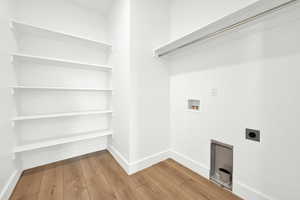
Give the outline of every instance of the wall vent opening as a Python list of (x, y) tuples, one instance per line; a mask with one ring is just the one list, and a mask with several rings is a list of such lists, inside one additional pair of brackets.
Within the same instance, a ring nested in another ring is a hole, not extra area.
[(233, 171), (233, 146), (213, 140), (211, 142), (211, 161), (210, 176), (210, 180), (211, 180), (220, 186), (232, 191)]

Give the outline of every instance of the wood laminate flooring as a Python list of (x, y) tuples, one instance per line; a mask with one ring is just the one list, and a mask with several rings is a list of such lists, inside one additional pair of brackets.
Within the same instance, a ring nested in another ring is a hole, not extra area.
[(159, 163), (151, 167), (130, 176), (127, 175), (114, 159), (108, 151), (101, 151), (84, 156), (55, 163), (25, 171), (19, 181), (10, 199), (11, 200), (242, 200), (231, 193), (217, 186), (209, 181), (170, 159)]

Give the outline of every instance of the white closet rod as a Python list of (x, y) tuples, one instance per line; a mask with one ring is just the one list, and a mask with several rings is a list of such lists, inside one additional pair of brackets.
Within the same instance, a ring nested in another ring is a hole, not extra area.
[(228, 31), (233, 30), (238, 27), (248, 23), (256, 20), (260, 18), (269, 14), (271, 14), (299, 1), (300, 0), (292, 0), (274, 7), (252, 16), (242, 20), (230, 25), (208, 34), (191, 41), (186, 43), (167, 51), (160, 54), (157, 56), (161, 57), (183, 48), (189, 46), (193, 44), (204, 40), (209, 39), (216, 36)]

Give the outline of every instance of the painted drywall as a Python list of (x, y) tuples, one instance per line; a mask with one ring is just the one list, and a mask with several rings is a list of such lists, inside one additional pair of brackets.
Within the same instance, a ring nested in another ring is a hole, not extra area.
[(88, 0), (90, 1), (82, 0), (68, 0), (71, 2), (78, 5), (89, 9), (95, 11), (99, 13), (99, 12), (103, 15), (108, 15), (110, 13), (112, 5), (114, 1), (115, 0)]
[(13, 158), (14, 137), (13, 128), (10, 120), (14, 113), (15, 112), (13, 108), (14, 104), (13, 97), (9, 88), (10, 86), (14, 84), (14, 77), (13, 68), (11, 64), (11, 59), (9, 53), (15, 49), (15, 43), (9, 27), (9, 20), (11, 17), (13, 10), (13, 3), (9, 0), (5, 0), (0, 2), (0, 30), (1, 34), (0, 57), (0, 100), (0, 111), (0, 137), (1, 135), (0, 146), (0, 199), (6, 199), (7, 191), (9, 184), (10, 184), (9, 179), (11, 178), (18, 168)]
[(114, 90), (113, 103), (113, 108), (114, 112), (113, 123), (114, 134), (110, 143), (127, 161), (129, 161), (130, 143), (131, 104), (130, 65), (130, 0), (116, 0), (113, 5), (109, 17), (109, 30), (110, 42), (112, 43), (113, 47), (111, 56), (109, 60), (110, 63), (113, 67), (113, 71), (112, 82)]
[(133, 162), (169, 149), (169, 72), (167, 67), (163, 61), (153, 56), (153, 49), (168, 40), (169, 32), (169, 0), (155, 0), (151, 1), (145, 0), (131, 0), (131, 26), (130, 35), (131, 53), (130, 57), (131, 61), (131, 83), (133, 92), (132, 101), (133, 108), (132, 119), (132, 143), (131, 160)]
[(108, 26), (106, 16), (96, 10), (88, 9), (77, 4), (75, 0), (50, 0), (33, 0), (23, 1), (13, 0), (17, 2), (16, 3), (15, 14), (14, 19), (22, 21), (33, 24), (38, 26), (45, 27), (59, 31), (96, 40), (103, 41), (107, 41), (108, 37)]
[[(300, 4), (284, 11), (279, 15), (273, 15), (266, 18), (264, 22), (254, 24), (205, 42), (183, 49), (165, 59), (170, 62), (171, 72), (171, 92), (170, 96), (171, 106), (171, 126), (172, 150), (202, 166), (204, 175), (208, 175), (210, 163), (210, 140), (214, 139), (234, 146), (234, 192), (249, 200), (279, 200), (284, 199), (295, 200), (300, 199), (300, 195), (298, 187), (300, 160), (298, 154), (300, 150), (298, 143), (299, 139), (298, 128), (300, 108), (299, 103), (300, 99), (299, 90), (300, 81), (299, 77), (300, 51), (299, 43), (300, 25)], [(190, 32), (192, 26), (186, 27), (185, 21), (195, 25), (203, 18), (217, 18), (212, 8), (208, 13), (205, 6), (216, 7), (215, 1), (208, 1), (204, 4), (186, 4), (182, 1), (175, 1), (175, 8), (171, 12), (172, 35), (176, 36), (186, 32)], [(245, 128), (261, 129), (261, 143), (245, 140)], [(200, 112), (187, 112), (187, 102), (189, 98), (201, 100)], [(235, 7), (237, 1), (227, 1), (223, 7)], [(184, 13), (190, 13), (184, 21), (178, 20)]]
[[(16, 1), (14, 19), (23, 22), (42, 27), (52, 30), (104, 42), (108, 42), (108, 36), (107, 18), (101, 15), (96, 11), (82, 7), (69, 0), (60, 1), (58, 0), (51, 1), (43, 0), (31, 0), (27, 1)], [(14, 93), (18, 117), (19, 116), (75, 112), (111, 109), (111, 94), (91, 91), (72, 91), (28, 90), (24, 91), (18, 90)], [(66, 67), (56, 63), (47, 63), (31, 61), (16, 61), (14, 66), (17, 84), (22, 86), (49, 87), (92, 88), (96, 88), (111, 89), (110, 72), (93, 70), (87, 68)], [(23, 54), (27, 54), (35, 56), (43, 56), (95, 64), (107, 64), (110, 52), (94, 44), (58, 35), (50, 35), (37, 34), (34, 32), (19, 32), (17, 28), (14, 33), (18, 48), (16, 51)], [(17, 145), (31, 144), (36, 142), (47, 141), (66, 137), (75, 136), (88, 133), (95, 130), (105, 130), (110, 128), (111, 116), (103, 115), (91, 115), (89, 116), (72, 117), (16, 122), (15, 128), (16, 140)], [(23, 169), (26, 169), (68, 158), (88, 153), (105, 149), (107, 144), (107, 137), (71, 143), (17, 154), (22, 160)]]
[(171, 28), (170, 36), (172, 40), (182, 37), (184, 35), (192, 32), (219, 19), (234, 12), (247, 6), (257, 1), (258, 0), (232, 0), (226, 1), (210, 0), (209, 2), (206, 0), (189, 0), (188, 2), (180, 0), (171, 0), (171, 15), (172, 19), (170, 24)]
[(169, 32), (169, 1), (132, 1), (115, 1), (111, 14), (110, 21), (111, 31), (110, 35), (114, 46), (111, 61), (114, 67), (113, 78), (113, 83), (115, 91), (114, 95), (113, 106), (115, 114), (113, 123), (114, 131), (112, 142), (113, 149), (127, 161), (123, 162), (130, 164), (167, 150), (169, 147), (169, 89), (168, 67), (164, 66), (163, 62), (153, 56), (153, 49), (160, 44), (168, 40)]

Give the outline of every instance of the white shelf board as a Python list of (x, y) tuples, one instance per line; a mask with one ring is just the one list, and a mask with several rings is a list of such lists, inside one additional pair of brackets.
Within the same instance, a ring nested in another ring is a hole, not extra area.
[(85, 133), (81, 133), (82, 135), (70, 137), (62, 138), (54, 140), (44, 141), (26, 145), (17, 146), (14, 150), (15, 153), (17, 153), (35, 150), (37, 149), (49, 147), (59, 145), (76, 142), (86, 140), (93, 139), (106, 136), (112, 135), (113, 132), (109, 130), (105, 131), (101, 130), (94, 130), (96, 131), (91, 131), (84, 134)]
[(11, 87), (15, 90), (49, 90), (66, 91), (88, 91), (105, 92), (112, 92), (112, 89), (107, 89), (91, 88), (76, 88), (60, 87), (36, 87), (20, 86), (13, 86), (15, 87)]
[(155, 55), (160, 57), (190, 45), (194, 43), (213, 38), (213, 37), (229, 30), (229, 27), (234, 28), (238, 27), (238, 25), (242, 25), (254, 20), (269, 13), (273, 13), (276, 11), (289, 5), (292, 5), (298, 1), (292, 0), (260, 0), (244, 8), (239, 10), (212, 23), (182, 37), (178, 39), (172, 41), (154, 50)]
[(99, 70), (103, 70), (107, 71), (112, 70), (112, 67), (104, 65), (100, 65), (96, 64), (88, 63), (81, 62), (69, 60), (59, 59), (57, 58), (45, 57), (30, 55), (15, 53), (16, 54), (12, 54), (13, 61), (25, 61), (30, 62), (35, 61), (35, 62), (52, 64), (52, 63), (56, 64), (60, 64), (64, 66), (70, 66), (75, 67), (77, 66), (83, 68), (89, 68)]
[(13, 118), (13, 121), (17, 121), (32, 120), (44, 119), (51, 118), (69, 117), (78, 116), (90, 115), (105, 114), (112, 114), (112, 111), (110, 110), (103, 110), (99, 111), (94, 111), (80, 112), (62, 113), (55, 114), (41, 115), (36, 115), (24, 116), (20, 116)]
[(55, 36), (61, 36), (69, 38), (83, 41), (95, 44), (107, 48), (111, 48), (112, 46), (112, 45), (105, 42), (98, 41), (87, 38), (66, 33), (59, 31), (53, 30), (46, 28), (38, 26), (37, 26), (23, 22), (18, 21), (14, 20), (11, 20), (11, 28), (21, 32), (31, 32), (41, 34), (45, 34)]

